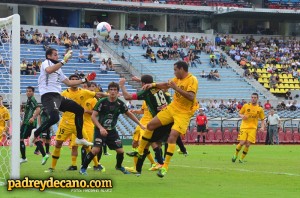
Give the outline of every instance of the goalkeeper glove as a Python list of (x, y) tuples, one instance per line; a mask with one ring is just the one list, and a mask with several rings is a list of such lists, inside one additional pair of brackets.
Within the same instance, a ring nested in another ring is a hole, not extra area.
[(73, 51), (71, 50), (69, 50), (65, 55), (62, 61), (61, 62), (63, 65), (67, 63), (70, 58), (71, 58), (72, 54)]
[(92, 72), (88, 74), (86, 78), (82, 79), (82, 81), (83, 83), (94, 80), (96, 76), (96, 73), (94, 72)]

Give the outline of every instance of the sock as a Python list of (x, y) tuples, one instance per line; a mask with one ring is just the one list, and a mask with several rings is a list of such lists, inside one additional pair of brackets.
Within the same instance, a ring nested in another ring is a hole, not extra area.
[(41, 141), (39, 141), (35, 142), (36, 145), (40, 151), (43, 157), (46, 155), (44, 148)]
[[(97, 167), (99, 164), (98, 159), (96, 154), (93, 159), (92, 158), (95, 167)], [(91, 147), (86, 147), (85, 150), (86, 152), (85, 157), (87, 153), (91, 152)], [(83, 159), (82, 163), (83, 165), (83, 161), (84, 161)]]
[(197, 142), (201, 141), (200, 140), (200, 135), (197, 135)]
[(49, 143), (45, 143), (46, 153), (49, 153), (50, 144)]
[(26, 147), (24, 143), (24, 141), (20, 141), (20, 150), (22, 158), (22, 159), (26, 159), (26, 153), (25, 155), (26, 151)]
[(236, 147), (235, 157), (236, 156), (238, 156), (238, 154), (242, 147), (242, 145), (238, 144)]
[(133, 159), (134, 163), (134, 167), (135, 169), (137, 164), (138, 158), (139, 157), (134, 156)]
[(168, 147), (168, 143), (165, 143), (164, 156), (163, 154), (165, 160), (166, 156), (166, 155)]
[(164, 163), (162, 157), (161, 152), (162, 154), (162, 149), (158, 147), (154, 148), (156, 149), (153, 149), (155, 153), (155, 157), (157, 161), (157, 163), (162, 164)]
[(86, 156), (86, 157), (83, 163), (81, 168), (86, 169), (87, 169), (87, 168), (89, 164), (95, 156), (92, 152), (89, 152)]
[(59, 160), (61, 148), (57, 148), (55, 147), (53, 152), (52, 155), (52, 163), (51, 168), (55, 169), (57, 162), (58, 158)]
[(106, 154), (107, 152), (107, 148), (106, 144), (104, 145), (103, 146), (103, 153)]
[(121, 168), (124, 157), (124, 153), (117, 153), (116, 157), (117, 163), (116, 164), (116, 168)]
[(73, 156), (72, 154), (71, 159), (72, 159), (71, 162), (72, 167), (73, 166), (77, 166), (76, 160), (77, 162), (77, 156)]
[(149, 149), (144, 149), (143, 153), (145, 153), (141, 156), (143, 157), (138, 158), (137, 164), (136, 167), (136, 171), (141, 173), (143, 164), (147, 156), (149, 151), (147, 150)]
[(202, 138), (203, 139), (203, 143), (205, 143), (205, 135), (203, 135)]
[(163, 167), (167, 169), (168, 171), (168, 168), (171, 158), (172, 157), (176, 147), (176, 144), (169, 143), (168, 146), (168, 151), (167, 149), (166, 157)]
[(100, 150), (98, 154), (97, 155), (98, 162), (100, 162), (102, 155), (102, 150), (100, 146)]
[(246, 156), (248, 152), (249, 148), (250, 147), (246, 147), (245, 145), (241, 158), (243, 160)]
[(82, 147), (81, 148), (81, 165), (82, 165), (86, 156), (88, 152), (87, 152), (86, 148)]
[(180, 136), (179, 135), (176, 141), (176, 143), (179, 147), (181, 152), (186, 153), (186, 149), (184, 145)]
[(35, 152), (38, 152), (39, 151), (38, 147), (36, 147)]
[(151, 139), (153, 132), (147, 129), (144, 131), (144, 136), (143, 134), (141, 141), (140, 139), (140, 143), (138, 147), (138, 153), (141, 155), (143, 155), (143, 152), (146, 146), (149, 142), (150, 138)]
[(148, 151), (147, 157), (151, 164), (156, 164), (156, 163), (150, 151)]

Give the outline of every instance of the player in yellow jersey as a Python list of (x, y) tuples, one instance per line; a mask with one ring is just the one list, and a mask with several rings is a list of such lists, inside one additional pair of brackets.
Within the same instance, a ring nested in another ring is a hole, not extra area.
[(196, 97), (198, 89), (198, 82), (197, 78), (188, 72), (188, 64), (183, 61), (179, 61), (174, 64), (174, 71), (175, 77), (168, 82), (164, 83), (153, 83), (144, 85), (142, 89), (147, 89), (155, 87), (162, 89), (166, 89), (170, 88), (174, 89), (175, 93), (173, 96), (173, 101), (165, 108), (158, 113), (148, 124), (138, 149), (139, 155), (142, 155), (145, 147), (148, 143), (152, 136), (153, 130), (161, 126), (164, 126), (174, 122), (169, 136), (167, 141), (168, 143), (168, 147), (164, 164), (157, 174), (159, 177), (163, 177), (166, 175), (171, 158), (174, 153), (176, 146), (176, 140), (180, 134), (185, 134), (189, 124), (191, 118), (199, 106)]
[(3, 98), (4, 97), (0, 96), (0, 141), (1, 143), (4, 136), (9, 137), (10, 118), (10, 114), (8, 110), (3, 104)]
[(260, 131), (264, 131), (265, 127), (265, 123), (264, 119), (265, 117), (263, 108), (258, 105), (258, 94), (254, 92), (251, 96), (251, 103), (244, 104), (242, 108), (239, 113), (239, 115), (242, 119), (240, 130), (238, 137), (239, 143), (236, 147), (236, 151), (233, 157), (232, 158), (232, 162), (235, 162), (238, 156), (239, 151), (241, 150), (243, 146), (245, 146), (241, 157), (239, 160), (240, 164), (244, 162), (244, 159), (248, 152), (250, 145), (255, 143), (256, 141), (256, 134), (258, 126), (258, 121), (261, 120), (261, 126)]
[[(141, 109), (134, 109), (129, 111), (135, 114), (143, 114), (142, 118), (140, 119), (140, 123), (145, 126), (148, 124), (148, 123), (153, 117), (149, 111), (145, 101), (143, 101)], [(132, 146), (134, 150), (136, 150), (142, 137), (144, 133), (144, 130), (141, 129), (140, 126), (137, 126), (133, 134), (133, 139)], [(148, 170), (156, 170), (157, 165), (154, 160), (149, 150), (147, 157), (149, 160), (151, 164), (151, 168)], [(134, 167), (125, 167), (129, 172), (136, 173), (136, 168), (137, 160), (138, 160), (136, 156), (134, 156)], [(161, 152), (160, 148), (158, 148), (159, 152)]]
[[(74, 114), (70, 112), (64, 112), (59, 124), (58, 129), (56, 133), (56, 143), (54, 151), (52, 154), (52, 164), (50, 169), (49, 170), (51, 173), (55, 168), (60, 155), (60, 150), (63, 143), (65, 141), (69, 138), (71, 138), (71, 137), (73, 133), (76, 137), (75, 131), (76, 133), (76, 127), (74, 121), (75, 114)], [(102, 97), (107, 95), (99, 92), (94, 92), (77, 87), (77, 85), (74, 85), (62, 92), (61, 95), (74, 101), (82, 107), (84, 103), (87, 99), (95, 97)], [(69, 142), (72, 146), (72, 165), (66, 170), (77, 170), (76, 159), (77, 159), (78, 151), (78, 145), (75, 144), (75, 138), (74, 141)], [(69, 77), (69, 80), (79, 80), (80, 78), (79, 76), (74, 74)], [(85, 139), (87, 138), (87, 134), (83, 129), (82, 133)]]
[[(87, 135), (87, 140), (92, 142), (94, 138), (94, 125), (92, 121), (91, 117), (93, 110), (93, 109), (96, 104), (98, 100), (94, 97), (86, 100), (83, 105), (84, 109), (84, 114), (83, 118), (84, 122), (83, 124), (83, 128)], [(105, 167), (98, 163), (98, 156), (95, 156), (93, 160), (94, 164), (94, 170), (99, 170), (103, 172), (105, 171)], [(91, 91), (95, 92), (97, 88), (97, 84), (94, 82), (88, 82), (87, 85), (87, 89)], [(81, 155), (82, 165), (87, 153), (88, 152), (90, 151), (85, 147), (87, 146), (82, 146), (81, 151)], [(99, 154), (102, 155), (102, 152), (97, 153)], [(102, 156), (99, 156), (99, 160), (101, 157)]]

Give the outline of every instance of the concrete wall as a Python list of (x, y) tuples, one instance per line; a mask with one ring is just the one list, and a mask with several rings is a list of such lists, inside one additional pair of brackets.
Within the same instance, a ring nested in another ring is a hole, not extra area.
[(36, 24), (36, 9), (38, 8), (31, 6), (19, 6), (19, 14), (21, 18), (21, 25), (22, 23), (25, 24), (22, 22), (26, 22), (27, 25), (32, 25)]
[(9, 9), (8, 5), (0, 4), (0, 18), (8, 17), (8, 16), (12, 15), (12, 9)]

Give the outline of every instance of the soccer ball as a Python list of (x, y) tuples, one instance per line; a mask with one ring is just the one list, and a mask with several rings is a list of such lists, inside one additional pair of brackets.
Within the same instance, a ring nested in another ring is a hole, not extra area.
[(97, 31), (98, 35), (106, 37), (104, 36), (106, 36), (110, 33), (111, 29), (111, 25), (109, 23), (105, 22), (102, 22), (98, 24), (97, 27)]

